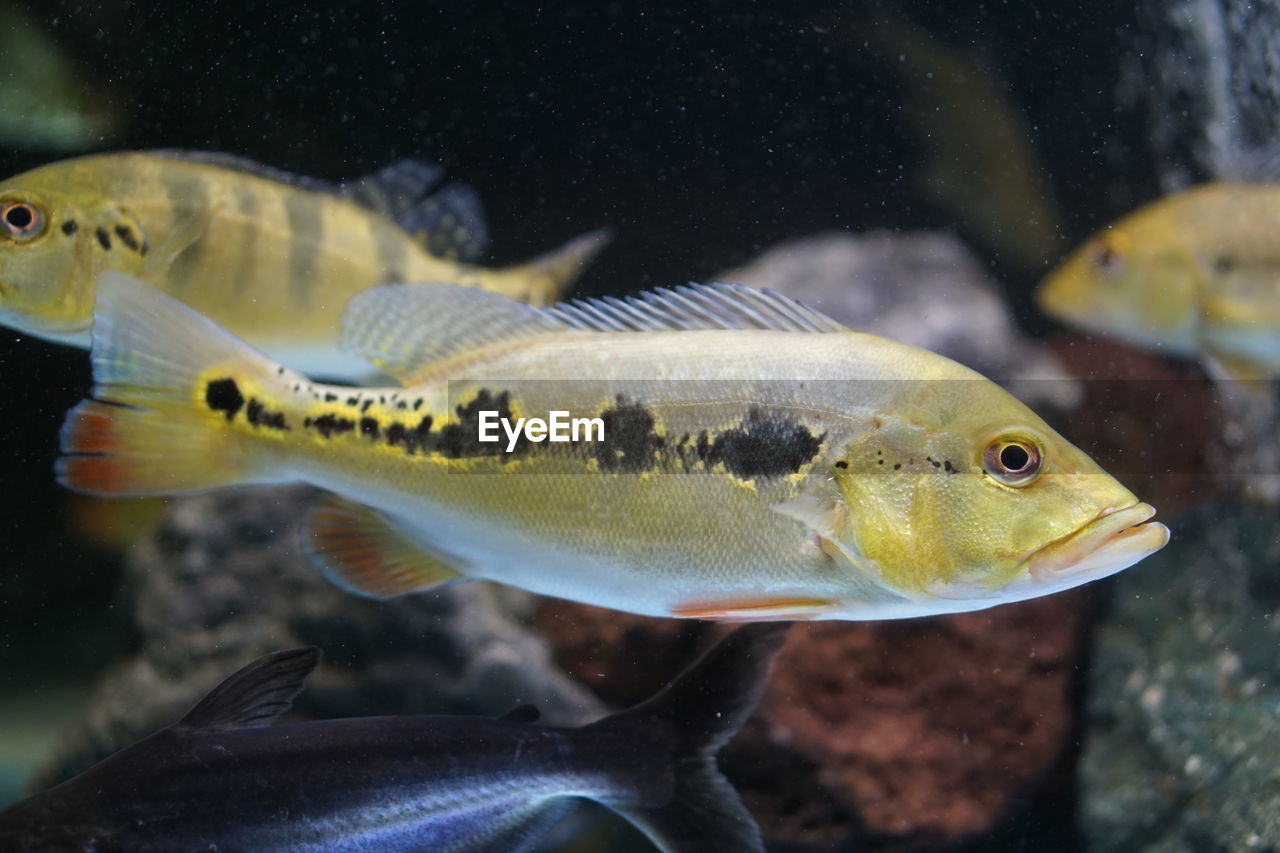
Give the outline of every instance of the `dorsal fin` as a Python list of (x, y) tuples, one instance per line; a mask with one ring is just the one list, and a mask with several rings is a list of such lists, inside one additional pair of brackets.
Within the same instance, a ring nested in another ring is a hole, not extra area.
[(246, 157), (222, 152), (173, 149), (155, 149), (147, 153), (169, 159), (216, 167), (269, 180), (313, 192), (336, 194), (339, 188), (337, 184), (317, 178), (293, 173), (265, 165)]
[(567, 331), (600, 332), (632, 332), (750, 329), (815, 333), (842, 332), (848, 329), (826, 315), (778, 293), (734, 284), (691, 285), (653, 291), (624, 299), (612, 297), (580, 300), (540, 309), (488, 291), (445, 284), (432, 283), (382, 286), (365, 291), (350, 299), (343, 321), (342, 347), (366, 359), (404, 383), (436, 361), (487, 344)]
[(507, 722), (522, 723), (532, 723), (537, 721), (541, 716), (540, 712), (535, 706), (528, 704), (523, 704), (515, 707), (511, 710), (496, 719)]
[(245, 157), (219, 152), (160, 149), (149, 153), (168, 158), (217, 167), (265, 179), (307, 191), (340, 196), (364, 208), (386, 216), (410, 234), (433, 255), (472, 261), (487, 247), (488, 235), (482, 204), (473, 190), (460, 184), (450, 184), (432, 193), (446, 173), (443, 167), (423, 160), (407, 159), (396, 161), (366, 176), (340, 184), (267, 166)]
[(178, 725), (205, 731), (224, 731), (268, 725), (289, 709), (304, 683), (319, 661), (321, 651), (313, 646), (270, 653), (250, 663), (218, 685), (183, 718)]
[(451, 183), (421, 201), (416, 205), (393, 218), (398, 225), (413, 236), (428, 252), (438, 257), (468, 261), (476, 260), (488, 245), (489, 237), (483, 205), (477, 193), (469, 187), (458, 183)]

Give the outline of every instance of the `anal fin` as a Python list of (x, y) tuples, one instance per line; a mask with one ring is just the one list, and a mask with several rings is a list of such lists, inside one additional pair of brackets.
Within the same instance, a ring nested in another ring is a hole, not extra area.
[(670, 612), (673, 617), (732, 622), (760, 622), (806, 620), (818, 618), (836, 606), (836, 602), (822, 598), (780, 598), (771, 599), (767, 598), (687, 604), (673, 607)]
[(366, 597), (388, 598), (428, 589), (446, 583), (463, 580), (464, 576), (424, 551), (374, 509), (332, 496), (328, 496), (316, 502), (309, 511), (304, 523), (304, 546), (308, 554), (330, 580), (341, 588)]

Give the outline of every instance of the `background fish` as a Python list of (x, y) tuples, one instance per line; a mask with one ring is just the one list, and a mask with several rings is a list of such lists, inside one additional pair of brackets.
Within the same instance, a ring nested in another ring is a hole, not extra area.
[(337, 350), (341, 312), (351, 295), (380, 283), (403, 281), (435, 281), (473, 285), (542, 304), (554, 301), (606, 239), (602, 233), (584, 236), (533, 262), (506, 269), (491, 269), (466, 263), (480, 254), (486, 239), (480, 203), (470, 191), (454, 184), (432, 193), (443, 172), (436, 166), (404, 160), (364, 179), (337, 187), (222, 154), (156, 152), (97, 155), (51, 164), (0, 182), (0, 321), (20, 331), (63, 343), (87, 347), (96, 276), (106, 268), (130, 273), (189, 304), (290, 365), (308, 373), (352, 380), (369, 374), (368, 365)]
[(1280, 375), (1280, 185), (1224, 183), (1206, 184), (1148, 204), (1091, 237), (1045, 280), (1038, 294), (1040, 305), (1051, 316), (1088, 330), (1113, 335), (1137, 345), (1177, 356), (1206, 358), (1216, 370), (1239, 379)]
[[(846, 329), (785, 297), (728, 286), (659, 292), (638, 300), (585, 302), (544, 310), (477, 290), (434, 285), (384, 287), (354, 299), (346, 319), (345, 344), (406, 384), (402, 388), (356, 389), (317, 385), (261, 357), (191, 310), (136, 282), (112, 273), (102, 280), (94, 330), (95, 398), (74, 409), (64, 428), (59, 478), (71, 487), (103, 495), (169, 494), (243, 483), (306, 481), (336, 493), (313, 508), (306, 545), (317, 562), (339, 583), (367, 595), (396, 595), (463, 578), (486, 577), (545, 594), (646, 614), (720, 619), (885, 618), (970, 610), (1056, 591), (1116, 572), (1164, 545), (1168, 530), (1146, 522), (1154, 512), (996, 384), (938, 355)], [(480, 411), (530, 415), (555, 409), (603, 420), (604, 442), (521, 444), (511, 453), (476, 439)]]
[(88, 75), (53, 40), (40, 22), (17, 3), (0, 1), (0, 56), (4, 60), (0, 75), (0, 143), (22, 149), (82, 150), (106, 142), (120, 126), (120, 113), (115, 98)]
[(320, 851), (360, 849), (450, 852), (524, 850), (568, 812), (577, 797), (591, 798), (629, 819), (663, 851), (764, 851), (758, 827), (716, 765), (714, 756), (751, 716), (766, 685), (770, 663), (785, 639), (787, 625), (744, 627), (721, 641), (650, 700), (625, 712), (573, 730), (533, 725), (538, 713), (528, 706), (499, 719), (447, 716), (371, 717), (270, 726), (290, 705), (318, 660), (317, 649), (282, 651), (260, 658), (223, 682), (179, 722), (115, 754), (67, 782), (0, 812), (0, 845), (7, 849), (168, 851), (202, 849)]

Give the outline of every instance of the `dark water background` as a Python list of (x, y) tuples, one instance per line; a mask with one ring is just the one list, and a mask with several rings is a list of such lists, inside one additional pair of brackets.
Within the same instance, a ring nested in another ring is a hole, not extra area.
[[(832, 229), (955, 227), (952, 215), (913, 194), (906, 181), (920, 156), (902, 125), (899, 77), (863, 49), (848, 23), (852, 9), (828, 2), (655, 4), (576, 2), (554, 4), (369, 2), (85, 3), (60, 0), (32, 8), (85, 71), (124, 101), (129, 122), (111, 149), (184, 148), (232, 152), (292, 171), (332, 179), (354, 178), (404, 156), (437, 160), (484, 198), (493, 239), (488, 263), (515, 262), (600, 226), (613, 227), (616, 240), (582, 278), (579, 294), (616, 293), (707, 278), (782, 240)], [(130, 643), (126, 617), (114, 606), (118, 565), (76, 536), (65, 516), (69, 498), (50, 477), (58, 426), (89, 386), (85, 354), (0, 332), (0, 442), (6, 450), (5, 487), (0, 493), (0, 691), (9, 693), (55, 669), (59, 678), (87, 677)], [(1154, 193), (1155, 177), (1141, 139), (1141, 116), (1116, 111), (1114, 94), (1119, 66), (1135, 22), (1131, 5), (1014, 2), (906, 3), (899, 8), (954, 47), (978, 51), (1005, 79), (1028, 120), (1066, 223), (1062, 248)], [(1035, 275), (988, 254), (1025, 329), (1042, 333), (1048, 325), (1029, 305)], [(53, 154), (0, 148), (0, 170), (9, 175), (56, 158)]]

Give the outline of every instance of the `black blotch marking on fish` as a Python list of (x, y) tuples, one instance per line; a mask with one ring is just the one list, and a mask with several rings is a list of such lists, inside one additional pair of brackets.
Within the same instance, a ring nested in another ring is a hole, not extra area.
[(896, 463), (892, 466), (894, 470), (900, 470), (902, 467), (901, 463)]
[(132, 230), (127, 225), (118, 225), (113, 229), (116, 235), (126, 247), (133, 251), (140, 252), (140, 244)]
[(110, 250), (112, 247), (110, 236), (104, 228), (98, 227), (95, 232), (98, 242), (104, 250)]
[(704, 429), (698, 435), (695, 446), (695, 451), (700, 460), (705, 462), (710, 451), (710, 441), (708, 431)]
[(415, 401), (413, 405), (413, 409), (415, 412), (420, 409), (424, 402), (424, 401), (421, 397)]
[(620, 394), (616, 399), (616, 405), (602, 411), (600, 417), (603, 422), (603, 440), (592, 444), (594, 455), (602, 469), (608, 471), (637, 472), (652, 468), (657, 461), (656, 454), (666, 445), (663, 437), (654, 430), (655, 419), (651, 411), (639, 403), (629, 403)]
[(926, 460), (935, 468), (941, 468), (941, 464), (938, 460), (934, 460), (930, 457), (926, 457)]
[(753, 408), (739, 426), (717, 434), (707, 456), (707, 465), (712, 466), (722, 462), (730, 473), (742, 478), (773, 477), (796, 473), (817, 455), (827, 433), (815, 437), (808, 427), (784, 413), (767, 414)]
[(290, 430), (282, 412), (269, 410), (255, 398), (251, 398), (246, 409), (246, 416), (249, 423), (254, 426), (261, 426), (277, 430), (286, 431)]
[(411, 455), (419, 451), (427, 452), (433, 449), (436, 437), (432, 435), (431, 430), (433, 419), (429, 416), (425, 416), (415, 427), (411, 428), (401, 423), (393, 423), (387, 430), (387, 443), (394, 446), (399, 446)]
[(305, 419), (303, 426), (317, 430), (322, 437), (328, 439), (334, 435), (349, 432), (355, 430), (355, 420), (339, 417), (332, 414), (326, 414), (318, 417)]
[(359, 426), (360, 430), (363, 435), (372, 439), (376, 439), (379, 434), (379, 426), (376, 419), (369, 417), (363, 417), (360, 421)]
[(362, 413), (366, 412), (371, 406), (373, 402), (372, 399), (367, 399), (360, 405), (360, 412)]
[(407, 410), (408, 406), (405, 401), (399, 401), (396, 406), (398, 410)]
[(949, 460), (944, 460), (943, 466), (944, 470), (948, 473), (960, 473), (958, 469), (955, 468)]
[(229, 378), (210, 381), (206, 386), (205, 399), (206, 403), (211, 410), (225, 412), (227, 421), (231, 421), (246, 402), (234, 379)]
[(1215, 271), (1219, 274), (1226, 274), (1232, 271), (1235, 267), (1235, 261), (1230, 255), (1218, 255), (1214, 260), (1213, 264)]
[[(523, 432), (518, 436), (511, 453), (506, 453), (504, 441), (482, 443), (478, 441), (479, 431), (479, 412), (484, 411), (496, 411), (498, 418), (513, 421), (509, 392), (503, 391), (495, 395), (488, 389), (481, 389), (470, 403), (457, 405), (456, 410), (460, 422), (445, 425), (440, 431), (433, 447), (449, 458), (458, 458), (500, 455), (513, 457), (528, 452), (531, 443), (524, 437)], [(431, 418), (423, 418), (428, 425)]]
[(335, 402), (338, 400), (338, 396), (334, 394), (330, 393), (325, 393), (324, 398), (324, 402)]
[[(840, 460), (835, 463), (835, 467), (839, 469), (847, 469), (849, 462), (842, 460)], [(881, 465), (883, 462), (881, 459)]]
[(68, 220), (62, 224), (61, 229), (64, 234), (68, 236), (74, 235), (78, 229), (78, 224), (73, 220)]
[(352, 407), (356, 406), (359, 401), (359, 397), (350, 397), (345, 400), (345, 406)]

